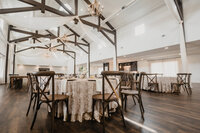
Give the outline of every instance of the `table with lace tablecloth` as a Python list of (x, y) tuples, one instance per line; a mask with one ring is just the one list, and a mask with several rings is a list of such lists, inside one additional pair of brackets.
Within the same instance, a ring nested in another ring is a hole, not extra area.
[[(69, 106), (69, 113), (71, 116), (71, 121), (73, 122), (77, 121), (81, 122), (84, 120), (89, 120), (91, 119), (92, 105), (92, 97), (94, 94), (98, 94), (101, 93), (102, 87), (102, 79), (78, 79), (74, 80), (60, 79), (55, 79), (55, 93), (58, 94), (64, 94), (69, 95), (68, 108)], [(66, 112), (66, 108), (65, 104), (61, 103), (59, 103), (57, 113), (58, 116), (56, 117), (64, 116), (64, 121), (66, 121), (67, 117)], [(97, 121), (100, 121), (100, 119), (102, 112), (101, 113), (102, 108), (100, 103), (98, 101), (95, 106), (94, 116)], [(108, 84), (109, 83), (105, 83), (105, 93), (112, 92), (112, 91)], [(117, 108), (117, 103), (113, 102), (111, 103), (110, 104), (110, 108), (114, 109)], [(111, 80), (111, 83), (114, 85), (112, 86), (116, 86), (118, 81), (116, 80)]]
[[(171, 93), (171, 83), (173, 83), (177, 82), (177, 78), (175, 77), (169, 77), (159, 76), (161, 77), (157, 77), (157, 81), (159, 85), (159, 92), (166, 93)], [(142, 87), (144, 90), (149, 90), (147, 79), (146, 75), (145, 77), (144, 75)], [(157, 91), (153, 89), (155, 88), (152, 88), (152, 91), (155, 91)]]

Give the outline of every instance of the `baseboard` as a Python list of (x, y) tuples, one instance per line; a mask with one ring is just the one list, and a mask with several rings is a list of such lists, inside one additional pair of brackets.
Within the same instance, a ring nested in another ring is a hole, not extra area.
[(192, 83), (192, 86), (193, 88), (200, 87), (200, 83)]

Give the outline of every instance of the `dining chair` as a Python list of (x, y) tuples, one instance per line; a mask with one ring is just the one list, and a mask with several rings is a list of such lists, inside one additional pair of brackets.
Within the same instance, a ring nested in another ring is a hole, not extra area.
[(180, 93), (181, 87), (185, 90), (183, 91), (186, 91), (188, 95), (191, 95), (192, 93), (192, 89), (190, 84), (191, 74), (192, 73), (177, 73), (177, 82), (173, 83), (171, 83), (171, 90), (172, 94), (174, 92)]
[[(28, 116), (32, 102), (34, 101), (33, 106), (33, 110), (35, 108), (35, 104), (37, 99), (37, 93), (36, 84), (36, 80), (33, 74), (31, 73), (27, 73), (28, 81), (28, 89), (26, 90), (30, 91), (30, 98), (28, 108), (26, 115), (27, 116)], [(47, 89), (43, 92), (49, 94), (50, 93), (49, 89)]]
[[(55, 131), (54, 130), (54, 125), (55, 109), (55, 105), (59, 103), (58, 102), (62, 101), (65, 102), (67, 109), (67, 115), (69, 115), (68, 110), (68, 96), (66, 95), (55, 94), (54, 82), (54, 78), (55, 72), (53, 71), (41, 71), (33, 74), (33, 78), (34, 76), (36, 83), (35, 81), (37, 93), (36, 107), (33, 119), (31, 126), (31, 130), (32, 130), (37, 116), (38, 110), (39, 112), (40, 106), (44, 103), (46, 103), (50, 109), (52, 114), (51, 117), (51, 132)], [(46, 89), (48, 89), (49, 87), (51, 94), (49, 94), (45, 93)]]
[[(102, 122), (103, 126), (103, 132), (105, 132), (105, 112), (107, 107), (107, 110), (109, 111), (109, 106), (108, 106), (110, 102), (111, 102), (115, 101), (118, 105), (119, 110), (121, 114), (122, 119), (124, 127), (126, 126), (125, 123), (124, 117), (121, 104), (122, 102), (121, 103), (121, 98), (119, 96), (117, 92), (118, 87), (119, 89), (119, 85), (120, 85), (122, 80), (121, 79), (115, 88), (114, 88), (108, 77), (109, 76), (119, 76), (121, 77), (124, 73), (125, 72), (115, 71), (102, 71), (101, 73), (103, 77), (102, 78), (102, 92), (101, 94), (97, 94), (93, 95), (93, 99), (92, 116), (92, 120), (94, 116), (94, 108), (96, 101), (100, 101), (102, 103), (103, 113), (102, 120), (103, 118)], [(105, 81), (107, 82), (112, 91), (112, 93), (105, 93)], [(110, 113), (108, 112), (108, 114)]]
[[(121, 94), (122, 104), (125, 100), (125, 112), (126, 110), (127, 98), (128, 96), (132, 96), (133, 100), (135, 99), (133, 98), (136, 98), (139, 104), (141, 114), (143, 121), (144, 119), (144, 108), (142, 100), (141, 92), (142, 86), (141, 88), (142, 84), (142, 78), (145, 74), (146, 73), (142, 72), (139, 74), (139, 78), (137, 78), (137, 74), (135, 73), (129, 73), (128, 75), (133, 78), (131, 78), (132, 80), (131, 89), (129, 90), (121, 90)], [(123, 108), (123, 103), (122, 106)]]
[(158, 74), (154, 73), (148, 73), (150, 74), (145, 74), (145, 75), (147, 78), (147, 83), (149, 84), (147, 84), (150, 89), (148, 90), (152, 91), (152, 87), (155, 91), (159, 92), (159, 85), (157, 81), (157, 78)]

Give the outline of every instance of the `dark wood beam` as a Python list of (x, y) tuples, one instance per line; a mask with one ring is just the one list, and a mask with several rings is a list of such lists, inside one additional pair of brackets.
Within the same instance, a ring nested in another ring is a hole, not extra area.
[(70, 11), (72, 10), (70, 10), (59, 0), (55, 0), (57, 3), (67, 11), (69, 15), (73, 15), (74, 14)]
[(183, 22), (184, 17), (183, 12), (182, 0), (174, 0), (176, 6), (180, 17)]
[(16, 51), (14, 52), (17, 53), (22, 52), (33, 48), (34, 47), (30, 47), (26, 48)]
[[(63, 26), (65, 27), (73, 33), (75, 34), (73, 35), (77, 35), (79, 37), (81, 36), (67, 25), (65, 23)], [(88, 44), (89, 44), (83, 37), (81, 40)]]
[(34, 37), (32, 35), (30, 36), (24, 37), (12, 40), (9, 41), (10, 43), (15, 42), (16, 43), (25, 41), (30, 40), (28, 39)]
[(100, 30), (101, 33), (114, 45), (115, 45), (115, 42), (102, 30)]
[[(111, 30), (115, 30), (115, 28), (108, 22), (106, 22), (106, 24)], [(89, 6), (91, 4), (90, 0), (84, 0)], [(101, 13), (100, 18), (103, 20), (105, 20), (105, 18)]]
[(114, 31), (112, 30), (110, 30), (106, 28), (100, 26), (99, 28), (99, 25), (97, 25), (88, 21), (81, 19), (80, 19), (83, 24), (93, 27), (98, 29), (103, 30), (112, 34), (114, 34)]
[(82, 50), (87, 54), (89, 53), (83, 48), (79, 45), (77, 43), (77, 47), (78, 47)]
[[(6, 54), (6, 58), (5, 69), (5, 83), (7, 83), (8, 70), (8, 66), (9, 54), (9, 44), (7, 44)], [(10, 30), (12, 26), (10, 24), (8, 27), (7, 40), (9, 43), (10, 39)]]
[(80, 43), (81, 42), (76, 42), (68, 40), (67, 42), (69, 43), (81, 45), (86, 46), (88, 46), (88, 44)]
[(47, 38), (51, 38), (51, 37), (48, 33), (47, 35), (37, 34), (33, 32), (22, 30), (14, 28), (11, 28), (11, 31), (20, 32), (18, 33), (28, 34), (38, 38), (42, 37)]
[(33, 11), (40, 10), (40, 8), (38, 7), (22, 7), (20, 8), (10, 8), (0, 9), (0, 14), (4, 14), (13, 13), (22, 12)]
[(91, 14), (87, 14), (89, 15), (84, 15), (78, 17), (81, 18), (91, 17)]
[(31, 0), (18, 0), (20, 1), (33, 6), (38, 7), (42, 10), (44, 7), (45, 10), (58, 15), (63, 16), (72, 16), (64, 12), (58, 10), (49, 6), (45, 5), (44, 5), (41, 3)]
[(42, 4), (41, 2), (42, 6), (41, 11), (43, 13), (45, 13), (45, 0), (41, 0)]
[(15, 57), (16, 57), (15, 53), (16, 49), (16, 45), (14, 45), (14, 49), (13, 60), (13, 74), (15, 74)]
[(78, 0), (74, 0), (75, 4), (74, 2), (75, 8), (75, 15), (78, 15)]

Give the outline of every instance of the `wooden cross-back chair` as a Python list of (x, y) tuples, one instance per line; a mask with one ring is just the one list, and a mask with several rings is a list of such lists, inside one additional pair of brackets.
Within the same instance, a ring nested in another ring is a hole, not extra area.
[[(190, 83), (191, 73), (177, 73), (177, 82), (175, 83), (171, 83), (171, 91), (174, 92), (172, 91), (179, 93), (180, 93), (181, 86), (184, 90), (185, 91), (186, 91), (188, 95), (191, 95), (192, 93), (192, 89)], [(175, 90), (176, 89), (178, 90)]]
[[(68, 96), (66, 95), (55, 94), (54, 87), (54, 78), (55, 72), (53, 71), (41, 71), (34, 74), (33, 73), (33, 78), (34, 76), (36, 83), (35, 81), (37, 93), (37, 100), (35, 112), (33, 120), (31, 125), (31, 129), (33, 128), (37, 115), (38, 112), (40, 108), (41, 104), (46, 103), (50, 109), (52, 114), (51, 117), (52, 117), (51, 122), (51, 132), (53, 132), (54, 128), (54, 124), (55, 108), (55, 104), (56, 104), (60, 101), (64, 101), (67, 107), (67, 115), (69, 114), (68, 111)], [(45, 91), (48, 89), (51, 89), (51, 94), (47, 94)]]
[(143, 72), (139, 73), (139, 79), (138, 77), (138, 73), (126, 73), (131, 77), (132, 77), (131, 89), (127, 90), (124, 89), (122, 90), (121, 91), (122, 107), (124, 107), (124, 104), (123, 104), (125, 101), (125, 110), (126, 112), (127, 98), (128, 96), (132, 96), (134, 103), (136, 104), (134, 97), (135, 98), (136, 98), (139, 104), (141, 114), (143, 121), (144, 119), (144, 109), (142, 99), (141, 93), (142, 87), (142, 83), (143, 77), (145, 74), (146, 73)]
[[(36, 82), (35, 76), (31, 73), (27, 73), (28, 80), (29, 84), (28, 89), (30, 92), (30, 99), (27, 112), (26, 115), (27, 116), (28, 116), (32, 102), (33, 101), (34, 101), (33, 108), (34, 109), (35, 108), (35, 104), (37, 99), (37, 95)], [(49, 89), (47, 89), (43, 92), (49, 94)]]
[[(105, 132), (105, 111), (108, 106), (108, 111), (109, 109), (109, 103), (114, 101), (117, 102), (119, 109), (121, 113), (121, 116), (123, 121), (123, 125), (125, 126), (125, 122), (122, 108), (121, 99), (118, 94), (117, 91), (118, 87), (119, 89), (119, 85), (120, 85), (122, 80), (120, 80), (120, 81), (115, 88), (113, 86), (108, 77), (109, 76), (120, 76), (120, 77), (125, 73), (118, 71), (104, 71), (101, 73), (103, 77), (102, 78), (102, 94), (99, 94), (93, 95), (93, 108), (92, 119), (94, 115), (94, 107), (95, 103), (97, 100), (101, 101), (103, 108), (103, 115), (102, 119), (103, 127), (103, 132)], [(112, 93), (105, 93), (105, 81), (109, 82), (108, 83), (110, 88), (112, 89)]]
[(153, 87), (155, 91), (159, 92), (159, 85), (157, 81), (157, 78), (158, 74), (156, 73), (153, 73), (149, 74), (145, 74), (147, 78), (147, 84), (150, 89), (149, 89), (151, 92)]
[(134, 98), (136, 98), (139, 104), (141, 114), (143, 121), (144, 119), (144, 109), (142, 99), (141, 92), (142, 86), (141, 88), (142, 84), (142, 81), (143, 77), (145, 74), (146, 73), (142, 72), (139, 74), (139, 78), (138, 79), (138, 74), (136, 73), (127, 73), (131, 78), (132, 76), (131, 80), (132, 79), (131, 83), (132, 82), (131, 86), (132, 85), (130, 90), (121, 90), (122, 108), (123, 106), (123, 101), (125, 101), (125, 110), (126, 112), (127, 98), (128, 96), (132, 96), (134, 102), (136, 105)]

